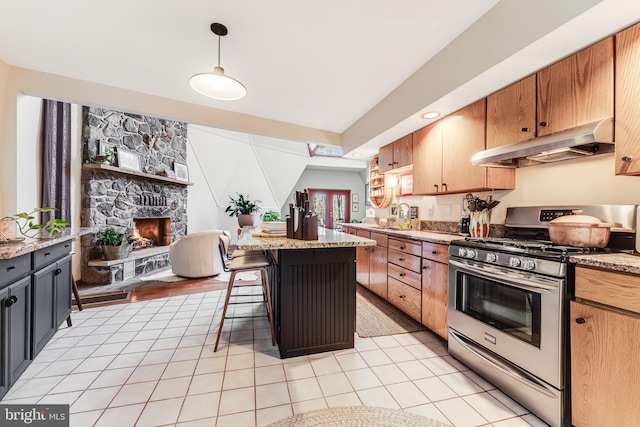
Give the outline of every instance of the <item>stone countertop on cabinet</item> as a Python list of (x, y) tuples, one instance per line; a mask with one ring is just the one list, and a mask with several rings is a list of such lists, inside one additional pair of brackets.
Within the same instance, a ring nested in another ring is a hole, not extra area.
[(69, 240), (77, 238), (95, 231), (90, 227), (84, 227), (82, 228), (76, 228), (68, 229), (52, 238), (38, 239), (25, 238), (25, 240), (15, 243), (10, 243), (0, 244), (0, 259), (9, 259), (29, 253)]
[(570, 256), (569, 260), (578, 266), (593, 267), (615, 271), (636, 274), (640, 274), (640, 254), (618, 253), (609, 253), (607, 254), (577, 255)]
[(355, 223), (350, 223), (348, 224), (343, 224), (344, 227), (348, 227), (372, 231), (386, 234), (393, 237), (408, 238), (433, 243), (446, 244), (448, 245), (451, 241), (463, 239), (466, 237), (456, 233), (450, 233), (441, 231), (429, 230), (406, 230), (386, 228), (381, 228), (378, 226), (373, 224)]
[(330, 248), (345, 247), (368, 246), (376, 246), (376, 241), (332, 230), (321, 228), (318, 229), (318, 240), (305, 240), (291, 239), (284, 237), (275, 237), (254, 236), (254, 233), (258, 232), (256, 227), (244, 227), (235, 246), (239, 249), (248, 250), (298, 249)]

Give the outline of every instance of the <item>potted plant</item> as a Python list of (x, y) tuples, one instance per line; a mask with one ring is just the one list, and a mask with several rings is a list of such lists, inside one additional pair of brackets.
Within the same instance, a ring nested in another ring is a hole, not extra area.
[(36, 213), (49, 212), (57, 210), (51, 207), (45, 207), (41, 208), (36, 208), (30, 212), (24, 212), (9, 216), (5, 216), (0, 221), (2, 222), (1, 227), (3, 236), (0, 240), (16, 240), (16, 228), (23, 236), (35, 239), (43, 239), (53, 237), (59, 233), (64, 231), (69, 222), (61, 219), (51, 219), (45, 224), (34, 223)]
[(254, 201), (249, 200), (247, 194), (247, 197), (237, 192), (238, 196), (236, 199), (230, 196), (231, 203), (225, 210), (231, 217), (236, 216), (238, 219), (238, 223), (240, 227), (253, 225), (255, 221), (255, 215), (260, 209), (257, 203), (262, 203), (258, 200)]
[(97, 164), (113, 165), (115, 160), (116, 154), (116, 149), (112, 146), (105, 146), (103, 155), (97, 155), (95, 159), (91, 160), (92, 163)]
[(102, 249), (103, 256), (107, 260), (112, 260), (126, 258), (129, 254), (131, 250), (130, 243), (132, 242), (133, 238), (129, 232), (119, 232), (111, 226), (97, 232), (95, 236), (96, 242)]
[(263, 222), (282, 222), (282, 220), (280, 216), (277, 212), (273, 211), (269, 211), (261, 215), (261, 218)]

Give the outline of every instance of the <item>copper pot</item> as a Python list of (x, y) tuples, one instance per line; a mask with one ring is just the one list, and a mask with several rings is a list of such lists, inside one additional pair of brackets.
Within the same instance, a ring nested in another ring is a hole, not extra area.
[(600, 219), (590, 216), (581, 214), (582, 211), (574, 211), (574, 215), (568, 215), (559, 217), (549, 222), (548, 226), (550, 238), (553, 243), (558, 245), (582, 247), (603, 248), (608, 244), (611, 228), (617, 225), (614, 223), (607, 223)]

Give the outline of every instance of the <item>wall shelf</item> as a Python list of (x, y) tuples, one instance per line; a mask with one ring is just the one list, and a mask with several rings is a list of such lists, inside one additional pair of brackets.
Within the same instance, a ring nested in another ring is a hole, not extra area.
[(171, 183), (177, 185), (186, 186), (190, 186), (194, 184), (191, 182), (187, 182), (167, 177), (129, 170), (109, 165), (99, 164), (83, 164), (82, 169), (104, 170), (109, 171), (126, 175), (135, 176), (142, 178), (154, 180)]

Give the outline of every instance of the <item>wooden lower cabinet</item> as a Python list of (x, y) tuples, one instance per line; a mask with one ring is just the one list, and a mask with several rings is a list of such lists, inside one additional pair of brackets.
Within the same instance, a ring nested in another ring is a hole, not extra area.
[(369, 254), (369, 289), (381, 297), (387, 300), (387, 247), (378, 245), (371, 248), (371, 252)]
[(448, 282), (448, 264), (445, 264), (427, 259), (423, 259), (422, 282), (422, 310), (421, 323), (444, 339), (448, 339), (447, 310)]
[(637, 426), (640, 421), (640, 406), (638, 402), (640, 395), (640, 384), (637, 380), (640, 376), (640, 318), (585, 304), (571, 301), (571, 356), (572, 424), (577, 427), (624, 426)]
[[(368, 288), (369, 288), (370, 282), (370, 257), (371, 247), (365, 246), (356, 246), (356, 282)], [(371, 232), (363, 230), (358, 230), (354, 233), (350, 233), (365, 238), (370, 239)]]

